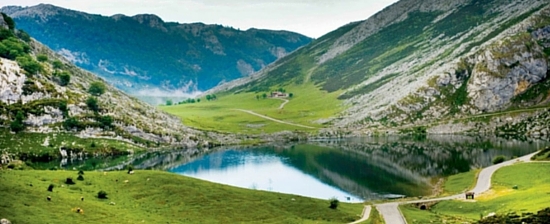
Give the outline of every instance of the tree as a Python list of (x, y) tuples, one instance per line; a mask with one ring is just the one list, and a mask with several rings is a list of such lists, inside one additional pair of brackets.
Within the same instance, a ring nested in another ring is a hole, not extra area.
[(209, 101), (213, 98), (212, 97), (211, 95), (206, 95), (206, 100)]
[(23, 30), (18, 30), (17, 35), (20, 39), (26, 42), (30, 42), (31, 40), (31, 39), (30, 35)]
[(290, 99), (291, 98), (293, 97), (293, 93), (289, 93), (288, 95)]
[(95, 97), (89, 97), (86, 101), (86, 105), (87, 105), (89, 109), (95, 112), (98, 112), (99, 111), (99, 107), (97, 98)]
[(199, 102), (200, 104), (201, 99), (199, 98), (196, 100), (198, 104)]
[(25, 126), (23, 122), (24, 118), (25, 118), (23, 113), (22, 111), (18, 111), (14, 120), (10, 124), (10, 128), (13, 132), (18, 133), (24, 130), (25, 128)]
[(104, 129), (108, 129), (112, 127), (113, 122), (113, 118), (110, 116), (102, 116), (99, 120), (99, 121), (103, 127)]
[(260, 98), (260, 96), (258, 95), (256, 95), (256, 99), (259, 100)]
[(212, 94), (212, 100), (216, 100), (217, 98), (218, 97), (214, 94)]
[(330, 204), (329, 208), (333, 209), (337, 209), (339, 203), (338, 199), (334, 198), (330, 198), (332, 199), (329, 199)]
[(89, 93), (95, 96), (99, 96), (105, 93), (106, 87), (104, 83), (100, 82), (92, 82), (88, 90), (88, 94)]
[(263, 93), (262, 96), (263, 99), (266, 99), (267, 97), (267, 93)]
[(166, 101), (166, 106), (170, 106), (173, 105), (173, 101), (170, 99)]

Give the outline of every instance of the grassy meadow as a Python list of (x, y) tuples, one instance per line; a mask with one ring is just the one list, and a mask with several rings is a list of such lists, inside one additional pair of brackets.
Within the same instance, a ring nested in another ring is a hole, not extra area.
[(474, 187), (476, 183), (477, 176), (478, 174), (481, 170), (470, 170), (470, 171), (463, 173), (461, 173), (447, 177), (443, 186), (443, 195), (452, 195), (464, 192)]
[[(78, 171), (0, 170), (0, 199), (0, 218), (6, 218), (13, 223), (345, 223), (358, 219), (364, 205), (340, 203), (337, 209), (329, 209), (329, 200), (321, 200), (292, 195), (238, 188), (204, 181), (160, 171), (135, 171), (134, 176), (122, 171), (104, 173), (96, 171), (85, 172), (83, 181), (76, 180)], [(107, 192), (107, 199), (100, 199), (96, 196), (100, 190)], [(70, 185), (65, 183), (66, 177), (72, 177), (76, 184)], [(46, 191), (50, 184), (55, 185), (52, 192)], [(77, 208), (83, 209), (83, 213), (76, 213)], [(52, 201), (46, 200), (49, 195)]]
[[(324, 126), (315, 121), (322, 119), (328, 118), (335, 115), (344, 109), (341, 101), (337, 100), (339, 92), (328, 93), (320, 90), (314, 84), (309, 83), (301, 85), (291, 85), (286, 87), (286, 93), (293, 93), (293, 98), (288, 98), (290, 102), (286, 104), (282, 110), (278, 108), (284, 101), (280, 99), (275, 99), (269, 98), (263, 99), (262, 95), (270, 92), (243, 92), (235, 94), (226, 93), (217, 96), (217, 100), (207, 101), (203, 98), (199, 103), (168, 106), (161, 106), (160, 109), (180, 117), (185, 125), (203, 130), (212, 130), (229, 133), (254, 134), (267, 133), (271, 133), (288, 130), (289, 131), (298, 131), (311, 132)], [(314, 129), (310, 129), (291, 125), (278, 123), (243, 112), (235, 109), (250, 110), (257, 113), (287, 122), (314, 127)], [(261, 97), (258, 100), (257, 95)]]
[[(457, 223), (472, 222), (486, 216), (491, 213), (504, 214), (511, 212), (516, 212), (519, 214), (529, 212), (535, 212), (550, 206), (550, 177), (548, 174), (550, 171), (550, 163), (523, 163), (515, 165), (504, 167), (496, 171), (492, 179), (492, 186), (491, 190), (481, 195), (477, 196), (475, 201), (464, 201), (456, 200), (439, 202), (428, 210), (421, 210), (410, 205), (402, 205), (400, 208), (406, 218), (408, 223), (441, 223), (444, 219), (446, 223)], [(513, 188), (517, 185), (517, 189)]]

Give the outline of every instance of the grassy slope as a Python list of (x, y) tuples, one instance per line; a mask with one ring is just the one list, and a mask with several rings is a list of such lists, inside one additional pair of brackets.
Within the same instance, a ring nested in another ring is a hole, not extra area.
[(467, 190), (472, 188), (475, 184), (477, 175), (480, 171), (481, 170), (472, 170), (467, 172), (454, 175), (448, 177), (445, 182), (443, 188), (444, 186), (443, 193), (446, 195), (451, 195), (463, 192)]
[[(461, 223), (465, 221), (471, 222), (489, 214), (489, 213), (494, 212), (501, 214), (514, 211), (519, 213), (528, 212), (535, 212), (541, 209), (549, 206), (548, 201), (550, 201), (550, 176), (547, 175), (550, 170), (550, 163), (527, 163), (502, 168), (497, 171), (493, 177), (492, 182), (493, 186), (491, 190), (487, 193), (477, 197), (475, 202), (453, 201), (443, 201), (432, 207), (430, 211), (423, 211), (406, 205), (400, 207), (403, 213), (409, 223), (421, 223), (440, 222), (445, 219), (450, 223)], [(512, 190), (513, 185), (518, 185), (518, 190)]]
[(381, 215), (375, 207), (372, 207), (370, 215), (368, 220), (361, 223), (368, 224), (385, 224), (385, 221), (384, 221), (382, 216)]
[[(14, 223), (96, 223), (100, 222), (117, 223), (135, 223), (143, 221), (147, 223), (241, 223), (252, 222), (277, 223), (344, 223), (357, 219), (364, 205), (341, 203), (337, 210), (328, 209), (328, 201), (283, 194), (237, 188), (203, 181), (164, 172), (152, 171), (138, 171), (133, 175), (129, 175), (124, 172), (108, 172), (106, 176), (100, 172), (85, 172), (85, 181), (77, 181), (76, 185), (68, 186), (62, 182), (68, 177), (77, 178), (76, 171), (26, 171), (0, 170), (0, 197), (3, 201), (0, 205), (0, 217), (8, 219)], [(109, 198), (101, 200), (96, 197), (99, 190), (107, 191)], [(84, 209), (84, 214), (78, 214), (71, 210), (78, 207)], [(50, 183), (55, 185), (53, 192), (48, 192), (47, 188)], [(47, 196), (53, 197), (51, 203), (46, 200)], [(117, 205), (108, 205), (114, 201)], [(86, 200), (79, 200), (82, 195)]]
[(261, 96), (264, 92), (257, 93), (249, 92), (244, 92), (236, 94), (225, 94), (218, 96), (218, 99), (214, 101), (207, 101), (203, 99), (200, 103), (159, 107), (164, 111), (174, 114), (180, 117), (185, 125), (204, 130), (214, 130), (222, 132), (250, 134), (267, 133), (272, 133), (287, 130), (312, 131), (312, 129), (308, 129), (285, 124), (281, 124), (242, 112), (233, 109), (242, 109), (249, 110), (277, 119), (293, 123), (320, 128), (324, 126), (314, 122), (314, 121), (332, 116), (344, 109), (340, 101), (336, 99), (339, 92), (328, 93), (320, 90), (311, 83), (298, 85), (294, 84), (285, 87), (286, 91), (295, 94), (281, 111), (278, 107), (284, 102), (279, 99), (256, 99), (256, 94)]

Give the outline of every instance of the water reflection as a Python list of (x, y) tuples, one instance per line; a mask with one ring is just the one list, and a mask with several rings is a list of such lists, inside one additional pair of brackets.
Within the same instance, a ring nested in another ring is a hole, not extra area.
[[(423, 138), (401, 137), (390, 136), (391, 137), (345, 139), (321, 141), (305, 144), (283, 144), (263, 146), (250, 149), (225, 149), (200, 157), (193, 161), (174, 168), (168, 171), (211, 181), (242, 187), (291, 193), (326, 199), (331, 196), (337, 196), (346, 193), (346, 197), (358, 198), (369, 200), (399, 196), (414, 196), (431, 195), (434, 178), (468, 171), (472, 169), (490, 166), (493, 158), (501, 154), (509, 158), (517, 157), (527, 154), (543, 147), (548, 146), (548, 142), (537, 141), (525, 142), (495, 138), (460, 136), (428, 136)], [(326, 186), (332, 187), (333, 193), (325, 193)]]

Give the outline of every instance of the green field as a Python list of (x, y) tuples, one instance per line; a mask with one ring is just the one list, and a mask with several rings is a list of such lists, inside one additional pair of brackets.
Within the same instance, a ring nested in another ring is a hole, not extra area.
[(463, 173), (461, 173), (447, 177), (443, 187), (444, 187), (443, 192), (444, 195), (453, 195), (455, 194), (464, 192), (474, 187), (476, 180), (477, 174), (481, 171), (479, 170), (470, 170), (470, 171)]
[(361, 223), (368, 224), (385, 224), (383, 217), (381, 215), (375, 207), (373, 206), (370, 213), (369, 218), (367, 221)]
[[(70, 171), (0, 170), (0, 199), (0, 216), (15, 223), (213, 223), (345, 223), (358, 219), (364, 205), (340, 203), (337, 209), (330, 209), (328, 200), (321, 200), (292, 195), (244, 189), (221, 185), (160, 171), (138, 171), (132, 176), (123, 171), (103, 173), (95, 171), (85, 172), (83, 181), (76, 180), (77, 171)], [(101, 190), (107, 191), (108, 199), (97, 199), (97, 193)], [(67, 177), (75, 179), (76, 185), (68, 185), (64, 183)], [(55, 186), (52, 193), (46, 190), (51, 183)], [(84, 214), (76, 213), (76, 207), (84, 210)], [(51, 201), (46, 200), (46, 196), (51, 196)]]
[[(284, 101), (280, 99), (262, 98), (263, 93), (269, 94), (269, 92), (243, 92), (235, 94), (231, 94), (227, 93), (218, 95), (217, 100), (207, 101), (203, 98), (200, 103), (173, 105), (174, 106), (161, 106), (160, 109), (180, 117), (185, 125), (203, 130), (211, 130), (229, 133), (251, 134), (272, 133), (282, 131), (296, 131), (313, 132), (325, 126), (315, 121), (321, 119), (328, 118), (335, 115), (344, 109), (342, 102), (336, 99), (339, 92), (328, 93), (320, 90), (311, 83), (300, 85), (292, 85), (285, 87), (287, 93), (293, 93), (293, 97), (289, 98), (290, 102), (286, 104), (282, 110), (278, 108)], [(259, 114), (287, 122), (313, 127), (312, 129), (279, 123), (262, 118), (235, 109), (250, 110)], [(258, 95), (260, 99), (255, 98)]]
[[(550, 177), (548, 174), (550, 171), (550, 163), (525, 163), (516, 165), (504, 167), (498, 170), (494, 175), (492, 179), (492, 186), (491, 190), (477, 197), (475, 201), (461, 201), (457, 200), (440, 202), (428, 210), (423, 211), (408, 205), (402, 205), (400, 208), (406, 218), (408, 223), (441, 223), (444, 219), (446, 223), (457, 223), (472, 222), (488, 215), (493, 212), (497, 214), (505, 214), (511, 212), (516, 212), (519, 214), (529, 212), (535, 212), (550, 206)], [(512, 189), (515, 185), (519, 189)]]

